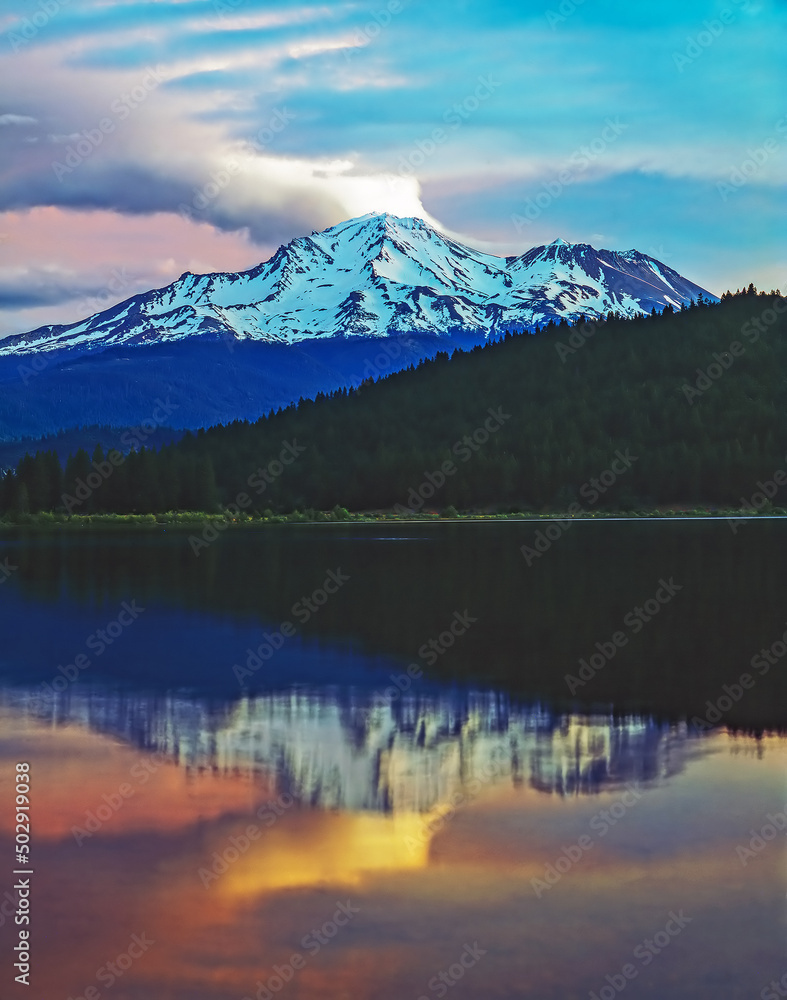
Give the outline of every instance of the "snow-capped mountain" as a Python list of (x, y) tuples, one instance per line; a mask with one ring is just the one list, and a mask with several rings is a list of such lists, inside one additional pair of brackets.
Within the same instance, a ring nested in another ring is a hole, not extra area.
[[(72, 325), (48, 326), (0, 341), (0, 442), (17, 442), (94, 424), (119, 430), (159, 424), (162, 413), (171, 429), (194, 429), (239, 419), (256, 419), (279, 407), (386, 375), (443, 351), (471, 347), (508, 330), (530, 330), (552, 319), (590, 318), (613, 311), (628, 315), (679, 305), (707, 292), (659, 262), (635, 251), (619, 253), (558, 241), (506, 259), (469, 248), (441, 234), (421, 220), (369, 214), (286, 244), (268, 261), (242, 273), (186, 274), (166, 287), (138, 295)], [(104, 447), (122, 447), (123, 434), (101, 440)], [(97, 441), (85, 438), (85, 445), (91, 452)]]
[(628, 315), (684, 304), (700, 295), (716, 298), (665, 265), (635, 250), (620, 253), (557, 240), (516, 257), (501, 258), (469, 248), (437, 232), (422, 220), (370, 214), (295, 240), (280, 248), (270, 260), (242, 273), (185, 274), (168, 286), (133, 297), (77, 323), (65, 326), (47, 326), (0, 342), (0, 356), (67, 350), (81, 353), (125, 345), (165, 344), (192, 338), (226, 338), (290, 345), (317, 338), (384, 337), (398, 334), (448, 336), (459, 333), (488, 337), (509, 329), (528, 330), (548, 321), (605, 315), (612, 310)]

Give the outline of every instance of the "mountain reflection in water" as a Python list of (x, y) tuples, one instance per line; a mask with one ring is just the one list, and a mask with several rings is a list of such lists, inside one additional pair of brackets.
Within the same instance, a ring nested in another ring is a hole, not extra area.
[(568, 796), (614, 791), (628, 783), (658, 782), (681, 772), (703, 742), (683, 723), (662, 723), (647, 718), (560, 714), (536, 705), (522, 706), (495, 692), (446, 692), (427, 697), (406, 697), (384, 705), (366, 692), (298, 688), (229, 702), (213, 702), (176, 695), (145, 695), (90, 688), (84, 692), (77, 689), (45, 702), (31, 700), (31, 692), (6, 690), (4, 702), (55, 724), (79, 724), (148, 752), (159, 752), (187, 770), (263, 776), (302, 804), (327, 809), (426, 812), (447, 801), (470, 782), (523, 784), (542, 792)]

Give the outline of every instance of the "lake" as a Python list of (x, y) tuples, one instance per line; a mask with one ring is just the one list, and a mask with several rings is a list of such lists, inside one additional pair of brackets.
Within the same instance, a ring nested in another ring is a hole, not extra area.
[[(548, 531), (544, 522), (281, 525), (228, 531), (195, 558), (186, 531), (9, 531), (0, 538), (0, 755), (0, 809), (2, 995), (121, 1000), (349, 1000), (645, 998), (752, 998), (776, 996), (786, 973), (787, 687), (787, 524), (778, 522), (681, 521), (581, 521)], [(17, 762), (30, 764), (31, 993), (14, 982), (14, 781)]]

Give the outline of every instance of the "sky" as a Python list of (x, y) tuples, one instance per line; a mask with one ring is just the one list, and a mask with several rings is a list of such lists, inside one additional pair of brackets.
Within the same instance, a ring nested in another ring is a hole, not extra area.
[(749, 283), (787, 291), (785, 168), (787, 164), (787, 78), (782, 43), (787, 16), (785, 0), (468, 0), (380, 0), (307, 4), (272, 0), (10, 0), (0, 19), (0, 337), (48, 324), (73, 322), (146, 289), (165, 285), (185, 272), (242, 270), (270, 257), (282, 243), (373, 210), (423, 218), (455, 238), (491, 253), (515, 254), (556, 239), (648, 253), (714, 293)]

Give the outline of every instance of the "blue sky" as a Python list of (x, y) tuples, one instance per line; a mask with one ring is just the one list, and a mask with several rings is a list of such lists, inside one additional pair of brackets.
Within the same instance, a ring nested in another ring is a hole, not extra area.
[(142, 289), (164, 284), (184, 271), (239, 269), (265, 259), (284, 241), (371, 210), (422, 216), (459, 239), (494, 253), (515, 254), (555, 238), (650, 253), (716, 293), (753, 280), (761, 287), (787, 289), (784, 180), (787, 163), (787, 94), (782, 43), (787, 5), (766, 0), (670, 0), (635, 5), (618, 1), (374, 0), (370, 3), (283, 3), (239, 0), (12, 0), (0, 17), (0, 71), (5, 82), (0, 105), (0, 335), (78, 318)]

